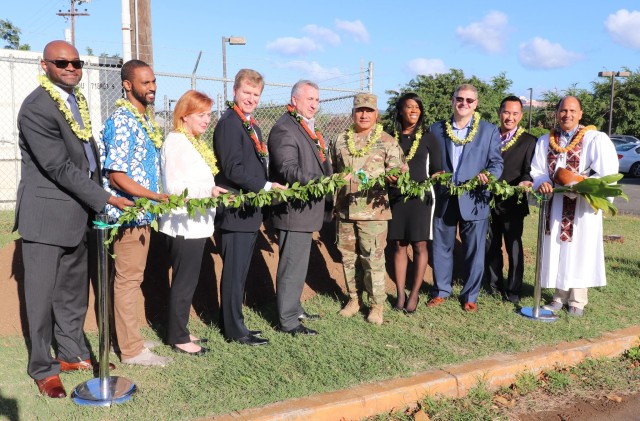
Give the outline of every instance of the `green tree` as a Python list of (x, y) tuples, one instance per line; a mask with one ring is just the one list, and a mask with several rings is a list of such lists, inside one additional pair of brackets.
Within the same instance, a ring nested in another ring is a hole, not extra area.
[(4, 47), (5, 49), (20, 50), (30, 50), (30, 44), (20, 44), (20, 38), (21, 30), (10, 22), (9, 20), (0, 19), (0, 38), (1, 38), (8, 43)]
[(502, 99), (509, 94), (508, 90), (513, 82), (506, 77), (504, 72), (492, 78), (489, 84), (474, 76), (467, 78), (461, 69), (451, 69), (449, 73), (433, 75), (418, 75), (399, 91), (385, 91), (389, 96), (386, 111), (382, 117), (382, 121), (387, 131), (393, 134), (393, 124), (395, 113), (395, 103), (400, 96), (407, 92), (415, 92), (421, 99), (424, 105), (425, 111), (424, 123), (426, 127), (437, 121), (448, 118), (452, 115), (451, 99), (455, 90), (460, 84), (469, 83), (475, 86), (478, 91), (479, 102), (477, 111), (481, 114), (482, 118), (493, 123), (498, 123), (497, 110)]
[[(640, 121), (638, 117), (640, 114), (640, 69), (634, 72), (627, 68), (623, 69), (631, 73), (629, 77), (625, 78), (617, 78), (615, 82), (612, 128), (612, 134), (629, 134), (638, 137), (640, 134)], [(611, 81), (606, 79), (599, 79), (593, 83), (594, 95), (597, 97), (602, 105), (601, 113), (604, 123), (603, 128), (605, 132), (608, 130), (609, 114), (611, 93)]]

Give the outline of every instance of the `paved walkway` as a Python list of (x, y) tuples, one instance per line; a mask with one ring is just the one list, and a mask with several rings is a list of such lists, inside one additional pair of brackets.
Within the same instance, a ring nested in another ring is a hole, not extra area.
[(425, 372), (409, 378), (402, 378), (357, 386), (348, 389), (280, 402), (262, 407), (249, 409), (225, 415), (214, 419), (227, 421), (236, 420), (303, 420), (307, 421), (354, 420), (396, 410), (400, 410), (420, 400), (426, 395), (438, 395), (454, 398), (464, 396), (481, 378), (491, 390), (512, 384), (518, 374), (527, 371), (537, 374), (541, 371), (551, 369), (557, 365), (574, 366), (586, 358), (605, 357), (613, 357), (621, 354), (626, 350), (640, 344), (640, 325), (605, 334), (598, 338), (565, 343), (549, 347), (542, 347), (529, 352), (514, 354), (498, 355), (484, 359)]

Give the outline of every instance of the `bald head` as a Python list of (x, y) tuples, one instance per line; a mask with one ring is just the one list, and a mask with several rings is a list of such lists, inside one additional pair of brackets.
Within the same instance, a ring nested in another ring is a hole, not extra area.
[(79, 59), (79, 54), (76, 48), (72, 45), (65, 41), (60, 40), (56, 40), (48, 43), (45, 47), (43, 53), (43, 58), (41, 61), (41, 67), (51, 82), (67, 92), (71, 92), (75, 86), (77, 86), (82, 77), (82, 64)]
[(79, 55), (77, 50), (74, 46), (67, 42), (62, 40), (55, 40), (50, 42), (46, 45), (44, 49), (43, 54), (44, 59), (52, 60), (57, 58), (60, 53), (65, 50), (71, 53), (75, 54), (76, 58)]

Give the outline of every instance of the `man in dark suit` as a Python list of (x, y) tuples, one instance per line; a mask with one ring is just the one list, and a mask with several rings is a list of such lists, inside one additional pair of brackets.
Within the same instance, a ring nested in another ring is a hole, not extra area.
[[(233, 106), (225, 111), (215, 128), (214, 137), (214, 148), (220, 164), (220, 172), (216, 177), (216, 184), (231, 191), (258, 192), (263, 189), (284, 188), (281, 184), (268, 182), (268, 151), (260, 130), (251, 115), (257, 106), (264, 86), (263, 77), (256, 71), (249, 69), (241, 69), (236, 76), (233, 89), (234, 97)], [(227, 340), (253, 346), (267, 344), (268, 340), (259, 337), (260, 331), (251, 331), (245, 326), (242, 312), (245, 284), (258, 231), (263, 221), (263, 209), (244, 204), (241, 208), (225, 208), (222, 213), (221, 227), (221, 250), (224, 263), (221, 282), (221, 312), (224, 335)]]
[[(47, 77), (41, 77), (41, 84), (24, 100), (18, 116), (19, 144), (21, 151), (21, 178), (17, 193), (15, 226), (22, 238), (25, 298), (31, 347), (28, 370), (43, 395), (55, 398), (66, 397), (66, 392), (59, 378), (59, 372), (93, 368), (82, 331), (88, 304), (88, 275), (87, 238), (89, 220), (108, 203), (121, 208), (134, 204), (130, 201), (112, 196), (100, 187), (100, 168), (85, 98), (76, 88), (81, 79), (83, 64), (76, 49), (65, 41), (51, 41), (44, 49), (41, 66)], [(54, 339), (56, 344), (56, 358), (51, 357), (51, 346)]]
[[(488, 225), (490, 194), (481, 186), (458, 197), (450, 195), (446, 186), (437, 185), (435, 189), (436, 199), (433, 246), (434, 264), (434, 285), (427, 306), (434, 307), (443, 303), (452, 293), (453, 253), (457, 229), (459, 224), (464, 259), (463, 278), (465, 283), (459, 298), (464, 310), (468, 312), (478, 311), (476, 301), (480, 290), (484, 267), (485, 241)], [(499, 178), (504, 167), (500, 151), (500, 138), (498, 128), (494, 125), (480, 119), (480, 114), (475, 112), (478, 103), (477, 90), (472, 84), (462, 84), (455, 91), (452, 100), (453, 115), (451, 119), (435, 123), (429, 128), (440, 143), (442, 170), (453, 174), (452, 183), (462, 184), (476, 177), (482, 185), (489, 181), (485, 171)]]
[[(502, 293), (507, 300), (515, 304), (519, 303), (524, 271), (524, 261), (522, 241), (523, 223), (525, 216), (529, 214), (529, 209), (526, 197), (521, 198), (519, 203), (517, 195), (503, 200), (496, 198), (496, 206), (491, 212), (489, 235), (486, 242), (485, 271), (484, 278), (491, 295)], [(522, 118), (522, 102), (517, 96), (507, 96), (501, 103), (498, 114), (501, 122), (500, 129), (502, 155), (504, 163), (504, 168), (499, 181), (503, 180), (514, 186), (532, 187), (533, 183), (530, 174), (531, 162), (536, 145), (536, 138), (517, 126)], [(506, 283), (503, 274), (503, 263), (502, 244), (503, 236), (508, 258), (509, 267)]]
[[(300, 300), (306, 277), (313, 232), (322, 229), (325, 203), (324, 197), (304, 203), (298, 202), (280, 204), (272, 209), (272, 225), (279, 230), (279, 259), (276, 280), (276, 289), (280, 331), (294, 335), (315, 335), (317, 332), (302, 325), (299, 321), (317, 319), (321, 316), (307, 314), (302, 308)], [(303, 79), (293, 86), (291, 96), (291, 105), (287, 105), (287, 110), (278, 120), (270, 132), (269, 143), (271, 177), (282, 184), (298, 182), (303, 185), (332, 173), (325, 144), (321, 134), (315, 127), (314, 115), (317, 113), (319, 104), (319, 89), (316, 83)]]

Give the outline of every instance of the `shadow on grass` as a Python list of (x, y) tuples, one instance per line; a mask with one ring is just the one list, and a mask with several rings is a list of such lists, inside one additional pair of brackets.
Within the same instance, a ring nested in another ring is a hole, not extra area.
[(11, 398), (7, 398), (3, 396), (0, 390), (0, 418), (5, 419), (9, 421), (19, 421), (19, 417), (18, 404), (16, 399)]

